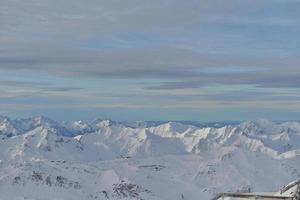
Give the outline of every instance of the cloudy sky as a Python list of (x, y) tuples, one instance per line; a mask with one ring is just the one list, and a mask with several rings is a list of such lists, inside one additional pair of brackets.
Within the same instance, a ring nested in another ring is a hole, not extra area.
[(42, 114), (59, 119), (90, 119), (98, 117), (120, 120), (189, 120), (210, 121), (251, 119), (260, 117), (277, 120), (300, 119), (300, 0), (136, 0), (0, 0), (0, 114), (16, 117), (22, 117)]

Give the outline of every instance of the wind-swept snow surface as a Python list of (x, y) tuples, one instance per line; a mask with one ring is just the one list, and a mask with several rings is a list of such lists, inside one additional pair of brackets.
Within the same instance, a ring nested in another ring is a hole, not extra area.
[(29, 199), (51, 200), (56, 199), (70, 200), (95, 199), (127, 199), (172, 200), (176, 199), (203, 200), (210, 199), (218, 193), (225, 192), (245, 191), (250, 192), (275, 191), (286, 183), (300, 178), (300, 123), (294, 122), (275, 123), (267, 120), (260, 120), (245, 122), (238, 125), (211, 126), (174, 122), (158, 123), (136, 122), (115, 122), (108, 120), (96, 120), (90, 123), (79, 121), (62, 124), (44, 117), (17, 120), (13, 120), (6, 117), (0, 117), (0, 200)]

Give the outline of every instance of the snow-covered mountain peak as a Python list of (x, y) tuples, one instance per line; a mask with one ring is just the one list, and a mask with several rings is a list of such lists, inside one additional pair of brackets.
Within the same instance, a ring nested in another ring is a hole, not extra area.
[(81, 120), (77, 120), (79, 121), (73, 121), (67, 124), (67, 127), (72, 131), (76, 134), (75, 135), (83, 134), (93, 132), (93, 129), (91, 125)]
[(0, 136), (9, 137), (20, 134), (21, 132), (20, 128), (15, 125), (13, 121), (11, 121), (8, 117), (0, 116)]
[[(16, 190), (20, 199), (104, 199), (160, 200), (177, 199), (199, 199), (208, 200), (217, 193), (227, 191), (272, 191), (284, 184), (300, 177), (300, 126), (298, 122), (273, 123), (267, 120), (255, 120), (236, 125), (235, 124), (220, 126), (211, 125), (195, 126), (180, 122), (154, 123), (137, 123), (133, 126), (125, 122), (116, 122), (109, 120), (97, 120), (91, 123), (82, 121), (78, 121), (62, 124), (48, 118), (43, 117), (13, 120), (5, 117), (0, 119), (0, 130), (6, 130), (6, 136), (1, 131), (0, 146), (0, 199), (16, 199)], [(32, 187), (37, 191), (32, 193)], [(45, 198), (44, 192), (48, 194)]]
[(197, 128), (191, 125), (187, 125), (176, 122), (168, 122), (155, 127), (152, 127), (148, 128), (149, 131), (154, 134), (163, 137), (180, 137), (184, 135), (186, 133), (190, 131), (192, 131), (196, 129)]
[(197, 128), (195, 127), (190, 125), (186, 125), (178, 122), (168, 122), (168, 123), (161, 125), (160, 126), (160, 127), (164, 127), (165, 129), (169, 131), (181, 133), (185, 131), (190, 128)]
[(258, 120), (247, 121), (243, 123), (239, 126), (241, 130), (242, 130), (246, 133), (251, 133), (262, 134), (266, 131), (270, 132), (274, 127), (278, 125), (273, 122), (265, 119), (256, 119)]
[(0, 115), (0, 122), (3, 122), (10, 121), (10, 119), (8, 117)]
[(46, 127), (59, 127), (61, 126), (60, 123), (57, 122), (49, 118), (43, 116), (39, 116), (34, 118), (32, 118), (28, 120), (32, 122), (31, 123), (32, 127), (37, 127), (41, 126)]
[(37, 117), (28, 119), (28, 123), (31, 130), (32, 129), (39, 127), (43, 127), (43, 128), (51, 130), (53, 132), (55, 132), (60, 135), (69, 136), (74, 136), (76, 133), (71, 130), (68, 130), (68, 128), (64, 126), (60, 123), (49, 118), (42, 116)]
[(115, 125), (120, 125), (120, 123), (118, 123), (109, 119), (98, 119), (94, 120), (91, 124), (91, 126), (96, 130), (100, 128), (103, 128)]

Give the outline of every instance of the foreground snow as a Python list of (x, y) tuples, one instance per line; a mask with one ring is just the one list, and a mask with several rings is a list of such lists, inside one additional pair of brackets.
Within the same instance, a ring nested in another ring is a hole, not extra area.
[(69, 123), (63, 125), (50, 119), (42, 117), (19, 120), (13, 120), (0, 116), (0, 200), (21, 199), (37, 199), (46, 200), (61, 199), (65, 200), (84, 199), (160, 199), (164, 200), (173, 199), (210, 199), (220, 192), (233, 191), (274, 191), (289, 182), (298, 179), (300, 175), (300, 124), (296, 122), (275, 123), (265, 120), (258, 120), (235, 125), (211, 126), (175, 122), (161, 123), (119, 123), (106, 120), (96, 120), (90, 124), (80, 121)]

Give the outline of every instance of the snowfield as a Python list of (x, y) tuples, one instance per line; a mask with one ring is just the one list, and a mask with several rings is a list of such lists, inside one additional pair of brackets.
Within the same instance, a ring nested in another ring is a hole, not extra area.
[(260, 120), (250, 121), (235, 125), (205, 125), (174, 122), (158, 123), (152, 122), (120, 123), (107, 120), (96, 120), (90, 123), (79, 121), (68, 123), (60, 123), (44, 117), (14, 120), (0, 116), (0, 200), (85, 200), (94, 199), (171, 200), (187, 199), (192, 200), (208, 200), (221, 192), (266, 192), (275, 192), (285, 184), (300, 178), (300, 123), (296, 122), (277, 123), (266, 120)]

